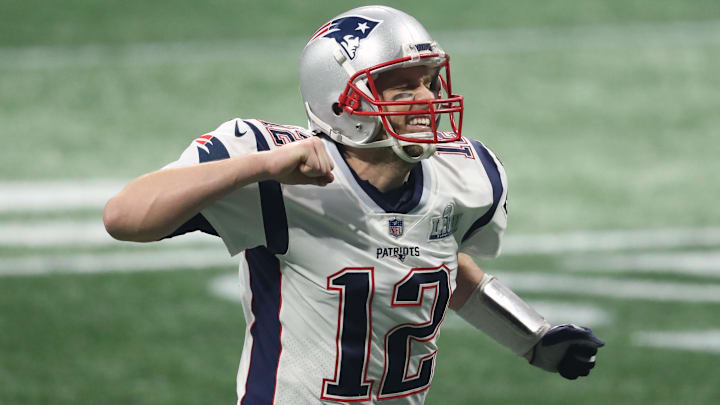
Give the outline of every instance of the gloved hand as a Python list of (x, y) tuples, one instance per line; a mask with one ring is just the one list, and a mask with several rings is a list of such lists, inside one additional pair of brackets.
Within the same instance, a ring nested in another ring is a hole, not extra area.
[(587, 376), (595, 364), (595, 356), (599, 348), (605, 344), (602, 340), (595, 336), (589, 328), (580, 327), (572, 324), (565, 324), (551, 328), (534, 347), (530, 359), (531, 364), (547, 371), (557, 372), (565, 378), (573, 380), (580, 376)]

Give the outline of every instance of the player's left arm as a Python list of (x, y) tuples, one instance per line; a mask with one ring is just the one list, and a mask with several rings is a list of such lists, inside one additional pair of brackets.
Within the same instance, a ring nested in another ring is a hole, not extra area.
[(558, 373), (565, 378), (572, 379), (582, 376), (587, 376), (595, 364), (596, 352), (605, 344), (590, 329), (570, 324), (560, 325), (553, 327), (527, 303), (515, 294), (498, 279), (484, 272), (468, 254), (458, 253), (457, 286), (448, 305), (461, 317), (518, 355), (525, 357), (531, 364), (544, 370)]

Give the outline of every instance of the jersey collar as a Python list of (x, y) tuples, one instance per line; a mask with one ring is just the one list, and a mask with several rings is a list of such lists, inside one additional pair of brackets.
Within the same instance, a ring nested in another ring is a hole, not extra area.
[(366, 180), (361, 179), (349, 165), (335, 142), (327, 141), (329, 151), (353, 190), (367, 205), (380, 212), (407, 214), (417, 209), (419, 205), (426, 200), (429, 193), (429, 177), (425, 168), (426, 163), (422, 161), (413, 167), (410, 174), (411, 178), (400, 188), (386, 193), (380, 191)]

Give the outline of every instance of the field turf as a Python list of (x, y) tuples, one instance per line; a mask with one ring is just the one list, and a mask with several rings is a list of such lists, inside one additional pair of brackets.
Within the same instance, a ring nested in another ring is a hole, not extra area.
[[(720, 3), (716, 1), (591, 0), (402, 2), (390, 3), (419, 17), (452, 57), (453, 84), (467, 98), (464, 134), (481, 140), (501, 157), (510, 176), (508, 254), (482, 266), (508, 279), (523, 296), (563, 320), (562, 309), (585, 310), (586, 319), (607, 344), (590, 379), (571, 382), (535, 369), (451, 316), (441, 334), (436, 373), (427, 404), (713, 404), (720, 400), (720, 317), (720, 239), (720, 182), (715, 178), (720, 169)], [(59, 195), (48, 191), (45, 209), (3, 204), (19, 195), (18, 183), (41, 190), (49, 184), (123, 182), (174, 160), (193, 138), (236, 116), (304, 125), (297, 83), (298, 57), (306, 39), (325, 21), (356, 2), (262, 1), (68, 1), (60, 3), (9, 0), (0, 3), (0, 152), (0, 404), (171, 404), (232, 403), (244, 327), (240, 305), (215, 293), (208, 286), (235, 271), (230, 261), (150, 270), (155, 262), (137, 264), (131, 257), (187, 253), (191, 248), (222, 255), (218, 242), (204, 241), (155, 246), (139, 246), (88, 239), (81, 229), (100, 227), (101, 204), (52, 208)], [(661, 332), (707, 337), (683, 348), (680, 338), (663, 345), (647, 341)], [(555, 237), (571, 241), (540, 252), (538, 245)], [(592, 241), (579, 250), (571, 246), (584, 236)]]

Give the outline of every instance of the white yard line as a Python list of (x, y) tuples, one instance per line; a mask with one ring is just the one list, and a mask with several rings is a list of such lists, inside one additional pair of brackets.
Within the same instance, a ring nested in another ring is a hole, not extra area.
[(707, 330), (683, 331), (646, 331), (634, 333), (632, 337), (633, 344), (640, 346), (667, 349), (674, 349), (713, 353), (720, 354), (720, 329), (711, 329)]
[(170, 251), (166, 250), (162, 251), (113, 252), (109, 253), (47, 255), (30, 257), (6, 258), (0, 260), (0, 276), (28, 276), (54, 274), (82, 274), (95, 273), (152, 271), (189, 269), (205, 269), (215, 267), (237, 268), (237, 260), (230, 257), (226, 250), (217, 248), (194, 248), (184, 250)]
[(612, 251), (651, 249), (660, 249), (690, 247), (711, 247), (720, 246), (720, 228), (689, 228), (630, 230), (585, 232), (587, 231), (550, 234), (507, 235), (503, 248), (503, 254), (551, 254), (573, 252)]
[(212, 294), (218, 297), (232, 301), (241, 302), (241, 293), (238, 274), (236, 273), (221, 275), (214, 278), (208, 283), (208, 288), (211, 293)]
[(0, 222), (0, 246), (11, 247), (82, 247), (101, 246), (116, 243), (105, 230), (99, 215), (95, 221), (80, 221), (58, 220), (39, 222), (26, 222), (20, 221)]
[[(0, 222), (0, 246), (7, 247), (29, 247), (33, 248), (62, 247), (84, 247), (115, 246), (119, 247), (132, 245), (139, 246), (139, 244), (114, 240), (105, 230), (99, 213), (97, 219), (88, 221), (55, 220), (38, 222), (12, 221)], [(153, 243), (152, 245), (161, 247), (168, 246), (193, 245), (223, 245), (219, 238), (197, 232), (193, 232), (176, 238)]]
[(661, 252), (647, 253), (615, 254), (571, 256), (563, 260), (563, 267), (577, 272), (589, 270), (610, 273), (666, 273), (712, 277), (720, 277), (720, 251), (708, 251), (706, 252)]
[(595, 305), (585, 304), (574, 302), (569, 302), (537, 300), (527, 300), (535, 310), (546, 318), (550, 323), (555, 324), (574, 323), (590, 327), (594, 327), (607, 324), (612, 321), (612, 316), (607, 310)]
[[(685, 47), (720, 43), (720, 20), (676, 22), (610, 24), (569, 27), (537, 27), (502, 29), (474, 29), (438, 31), (433, 34), (448, 52), (477, 54), (530, 52), (571, 49), (668, 47), (681, 45)], [(165, 43), (138, 43), (122, 45), (103, 44), (79, 46), (62, 46), (8, 47), (0, 48), (0, 68), (25, 69), (51, 69), (68, 67), (79, 68), (109, 65), (117, 66), (156, 65), (181, 62), (185, 63), (215, 61), (235, 61), (252, 59), (247, 55), (262, 54), (266, 57), (281, 56), (298, 53), (307, 38), (291, 37), (287, 38), (254, 38), (213, 41), (196, 41)]]
[(534, 272), (524, 272), (520, 273), (488, 270), (489, 272), (497, 275), (515, 291), (522, 292), (564, 294), (617, 299), (670, 302), (693, 302), (720, 303), (720, 284), (695, 283), (643, 280), (630, 280), (623, 278), (614, 278), (564, 275)]
[(48, 212), (87, 209), (99, 209), (103, 207), (109, 198), (121, 190), (127, 182), (118, 180), (93, 180), (81, 181), (76, 181), (1, 182), (0, 183), (0, 213), (15, 212)]

